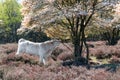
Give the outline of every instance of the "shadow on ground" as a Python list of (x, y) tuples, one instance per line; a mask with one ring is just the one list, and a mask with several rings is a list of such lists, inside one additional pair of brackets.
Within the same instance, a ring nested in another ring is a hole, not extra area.
[(106, 69), (106, 71), (116, 72), (119, 67), (120, 67), (120, 63), (110, 63), (112, 64), (108, 64), (96, 65), (90, 67), (93, 68), (97, 69), (102, 68)]
[[(91, 65), (90, 63), (89, 68), (89, 69), (93, 69), (91, 68), (98, 69), (106, 69), (106, 71), (115, 72), (116, 72), (119, 67), (120, 67), (120, 63), (109, 63), (111, 64), (107, 64), (95, 65)], [(72, 61), (66, 61), (62, 62), (62, 65), (65, 66), (70, 66), (68, 67), (75, 66), (86, 66), (88, 68), (87, 64), (79, 61), (75, 61), (71, 60)]]

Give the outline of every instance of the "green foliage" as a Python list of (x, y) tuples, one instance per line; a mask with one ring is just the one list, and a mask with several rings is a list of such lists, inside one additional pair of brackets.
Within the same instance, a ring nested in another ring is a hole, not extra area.
[(4, 0), (4, 2), (1, 2), (1, 8), (3, 9), (0, 9), (1, 11), (0, 15), (1, 13), (0, 17), (4, 22), (4, 23), (8, 25), (16, 22), (21, 21), (20, 10), (19, 12), (20, 6), (17, 2), (16, 0)]
[(0, 26), (0, 29), (3, 29), (4, 33), (3, 37), (4, 35), (4, 39), (8, 40), (4, 42), (10, 42), (17, 41), (17, 36), (16, 32), (17, 30), (20, 26), (21, 21), (20, 8), (21, 8), (20, 4), (18, 4), (17, 0), (2, 0), (0, 3), (0, 20), (2, 20), (4, 25), (3, 27), (3, 24), (1, 28)]

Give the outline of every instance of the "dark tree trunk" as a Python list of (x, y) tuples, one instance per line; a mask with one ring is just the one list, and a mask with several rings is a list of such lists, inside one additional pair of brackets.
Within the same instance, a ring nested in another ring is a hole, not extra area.
[[(107, 41), (108, 46), (109, 45), (116, 45), (119, 39), (119, 30), (115, 28), (114, 28), (111, 32), (109, 31), (104, 34), (105, 37)], [(111, 33), (111, 34), (110, 35), (110, 33)]]
[[(74, 54), (75, 60), (79, 60), (83, 59), (82, 53), (83, 47), (83, 45), (85, 45), (87, 50), (87, 59), (89, 56), (88, 52), (89, 54), (88, 46), (87, 46), (84, 32), (85, 26), (81, 26), (81, 28), (79, 32), (77, 33), (76, 34), (74, 38), (73, 39), (74, 43), (73, 41), (74, 47)], [(87, 63), (85, 61), (82, 63)], [(78, 34), (78, 35), (77, 36), (77, 34)]]
[(75, 58), (81, 57), (81, 52), (80, 47), (80, 43), (76, 44), (74, 44), (74, 54)]

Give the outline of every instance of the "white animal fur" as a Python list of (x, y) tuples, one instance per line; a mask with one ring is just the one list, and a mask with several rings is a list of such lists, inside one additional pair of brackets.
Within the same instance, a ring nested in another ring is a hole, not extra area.
[(18, 42), (18, 49), (16, 55), (22, 53), (26, 53), (38, 55), (40, 58), (40, 62), (42, 62), (45, 66), (46, 62), (45, 61), (48, 56), (51, 55), (52, 52), (55, 48), (57, 46), (61, 43), (60, 42), (59, 40), (52, 40), (44, 42), (38, 43), (32, 42), (24, 39), (20, 39)]

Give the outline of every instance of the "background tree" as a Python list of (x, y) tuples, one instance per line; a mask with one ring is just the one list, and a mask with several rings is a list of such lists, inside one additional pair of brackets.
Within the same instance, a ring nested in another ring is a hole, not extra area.
[(119, 39), (119, 35), (120, 29), (119, 31), (120, 23), (120, 11), (119, 13), (120, 9), (120, 3), (118, 2), (119, 3), (115, 2), (109, 1), (109, 3), (112, 2), (112, 5), (108, 6), (107, 5), (107, 9), (108, 10), (104, 11), (101, 10), (99, 14), (98, 12), (99, 17), (96, 18), (97, 22), (95, 23), (98, 25), (99, 29), (102, 29), (98, 31), (103, 35), (103, 36), (106, 41), (107, 39), (107, 44), (112, 45), (118, 44), (117, 43)]
[(0, 20), (0, 39), (1, 37), (0, 43), (2, 43), (3, 42), (5, 37), (4, 38), (5, 34), (4, 36), (5, 32), (5, 28), (4, 24), (2, 20)]
[(17, 30), (20, 26), (22, 16), (21, 18), (21, 15), (20, 10), (21, 6), (20, 5), (17, 1), (18, 0), (2, 0), (0, 3), (0, 18), (4, 23), (5, 34), (4, 35), (7, 41), (5, 42), (12, 42), (17, 41), (17, 37), (18, 39), (17, 34)]
[(108, 3), (113, 3), (110, 5), (105, 7), (107, 7), (107, 10), (101, 10), (97, 13), (94, 15), (96, 15), (93, 19), (91, 23), (92, 23), (92, 26), (89, 26), (86, 30), (88, 37), (88, 41), (89, 39), (94, 40), (107, 40), (107, 44), (112, 45), (118, 44), (117, 43), (119, 39), (119, 30), (120, 32), (119, 28), (120, 22), (119, 24), (120, 20), (119, 22), (120, 18), (120, 15), (119, 17), (120, 13), (119, 14), (120, 9), (119, 2), (115, 1), (117, 2), (108, 1)]

